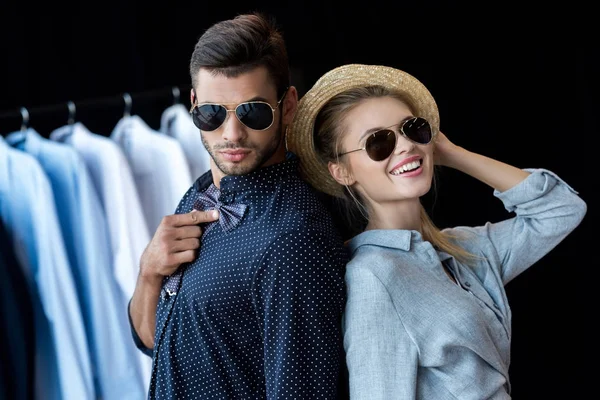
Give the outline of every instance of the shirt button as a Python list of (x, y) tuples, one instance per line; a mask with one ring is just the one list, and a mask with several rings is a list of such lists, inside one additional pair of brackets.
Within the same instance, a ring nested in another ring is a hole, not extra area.
[(500, 307), (495, 303), (493, 304), (496, 309), (500, 310)]
[(470, 282), (466, 281), (465, 280), (464, 284), (466, 287), (470, 287), (471, 286)]

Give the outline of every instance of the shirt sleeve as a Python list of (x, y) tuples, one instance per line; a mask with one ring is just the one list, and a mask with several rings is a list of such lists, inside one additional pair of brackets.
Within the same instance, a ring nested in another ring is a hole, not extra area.
[(343, 363), (343, 349), (341, 329), (341, 319), (345, 298), (344, 271), (347, 258), (342, 242), (319, 232), (307, 230), (288, 234), (274, 241), (263, 256), (254, 278), (253, 295), (259, 323), (263, 331), (264, 351), (264, 365), (267, 399), (337, 399)]
[(418, 352), (417, 347), (403, 325), (386, 287), (374, 274), (364, 268), (355, 268), (350, 265), (346, 273), (348, 296), (344, 316), (344, 344), (349, 375), (350, 389), (350, 398), (359, 400), (416, 399), (416, 382), (418, 366)]
[[(474, 228), (464, 227), (454, 229), (470, 231), (483, 239), (478, 241), (469, 237), (463, 244), (468, 251), (477, 252), (482, 248), (489, 248), (493, 250), (483, 255), (496, 259), (500, 269), (498, 272), (505, 285), (548, 253), (578, 226), (586, 214), (587, 205), (578, 195), (578, 193), (555, 174), (545, 169), (525, 169), (532, 174), (519, 184), (504, 192), (494, 191), (494, 195), (502, 201), (507, 211), (516, 213), (515, 217), (496, 223), (488, 223), (483, 226)], [(489, 243), (491, 247), (484, 244)]]

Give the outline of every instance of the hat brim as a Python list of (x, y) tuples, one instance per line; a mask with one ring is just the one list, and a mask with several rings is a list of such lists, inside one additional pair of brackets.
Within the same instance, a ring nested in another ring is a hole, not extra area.
[(349, 64), (334, 69), (323, 75), (305, 95), (300, 99), (295, 116), (287, 131), (287, 139), (288, 149), (299, 157), (301, 175), (316, 189), (337, 197), (343, 197), (343, 187), (333, 179), (329, 172), (327, 164), (320, 159), (315, 150), (313, 138), (315, 120), (322, 107), (335, 96), (350, 89), (361, 87), (378, 85), (408, 95), (416, 109), (416, 116), (427, 119), (435, 136), (439, 130), (439, 114), (437, 104), (428, 89), (418, 80), (413, 76), (403, 71), (390, 67), (377, 65)]

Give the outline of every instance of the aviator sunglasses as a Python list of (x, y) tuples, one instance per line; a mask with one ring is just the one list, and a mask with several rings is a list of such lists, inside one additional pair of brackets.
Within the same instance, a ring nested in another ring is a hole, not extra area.
[[(397, 139), (396, 131), (386, 128), (377, 131), (371, 134), (366, 141), (364, 147), (343, 153), (338, 155), (341, 156), (358, 151), (365, 150), (370, 158), (374, 161), (381, 161), (386, 159), (392, 154), (396, 147)], [(415, 143), (423, 145), (430, 143), (433, 137), (432, 129), (428, 121), (423, 118), (417, 117), (412, 117), (402, 122), (400, 126), (399, 132), (409, 140)]]
[(287, 88), (274, 109), (269, 103), (262, 101), (251, 101), (238, 104), (234, 109), (227, 109), (224, 104), (211, 103), (193, 104), (190, 112), (193, 121), (196, 127), (203, 131), (213, 131), (222, 126), (226, 119), (229, 112), (233, 112), (239, 121), (248, 128), (259, 131), (265, 130), (271, 127), (275, 118), (275, 112), (284, 98), (287, 92)]

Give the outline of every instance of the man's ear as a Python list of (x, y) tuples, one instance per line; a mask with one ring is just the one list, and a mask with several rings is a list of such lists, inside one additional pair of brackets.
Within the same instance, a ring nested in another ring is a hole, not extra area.
[(346, 186), (350, 186), (354, 184), (356, 180), (352, 176), (352, 174), (348, 171), (347, 167), (340, 163), (328, 162), (328, 168), (330, 173), (333, 178), (339, 183)]
[(289, 125), (292, 121), (295, 113), (297, 109), (298, 101), (298, 94), (297, 90), (294, 86), (290, 86), (287, 91), (281, 105), (280, 106), (283, 113), (283, 126)]
[(194, 89), (192, 88), (190, 91), (190, 104), (193, 106), (195, 102), (196, 98)]

